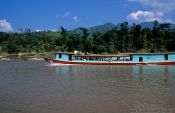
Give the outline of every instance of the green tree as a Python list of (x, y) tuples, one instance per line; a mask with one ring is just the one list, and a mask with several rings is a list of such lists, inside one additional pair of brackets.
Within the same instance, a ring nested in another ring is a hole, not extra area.
[(137, 51), (144, 48), (144, 40), (142, 36), (142, 29), (140, 25), (133, 25), (131, 29), (133, 44), (133, 45), (136, 50)]

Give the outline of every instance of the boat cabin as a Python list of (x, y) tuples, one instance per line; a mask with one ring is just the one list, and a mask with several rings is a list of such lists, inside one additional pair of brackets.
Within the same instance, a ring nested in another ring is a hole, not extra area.
[(102, 55), (92, 54), (86, 55), (78, 54), (63, 52), (57, 52), (59, 53), (55, 53), (54, 58), (55, 60), (59, 60), (70, 61), (74, 60), (75, 62), (75, 60), (78, 61), (129, 61), (131, 60), (129, 54), (115, 55)]
[(54, 59), (57, 60), (64, 60), (65, 61), (72, 60), (72, 56), (76, 54), (72, 53), (66, 52), (57, 52), (55, 53), (54, 54)]
[(55, 60), (72, 61), (111, 61), (115, 62), (120, 61), (120, 62), (122, 61), (139, 62), (153, 62), (170, 61), (175, 61), (175, 53), (136, 53), (130, 54), (114, 55), (93, 55), (95, 54), (85, 55), (77, 54), (65, 52), (58, 52), (53, 54), (55, 54), (54, 60), (55, 58)]
[(175, 61), (175, 53), (133, 53), (135, 54), (130, 54), (131, 58), (132, 56), (132, 61), (135, 62), (154, 62), (169, 61)]

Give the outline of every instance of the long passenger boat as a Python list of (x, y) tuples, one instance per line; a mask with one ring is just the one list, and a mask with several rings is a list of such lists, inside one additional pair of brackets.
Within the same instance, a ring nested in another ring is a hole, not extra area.
[(44, 58), (47, 62), (51, 63), (66, 64), (75, 64), (92, 65), (175, 65), (175, 53), (133, 53), (129, 54), (113, 55), (102, 55), (90, 54), (86, 55), (70, 53), (66, 52), (55, 52), (53, 58)]

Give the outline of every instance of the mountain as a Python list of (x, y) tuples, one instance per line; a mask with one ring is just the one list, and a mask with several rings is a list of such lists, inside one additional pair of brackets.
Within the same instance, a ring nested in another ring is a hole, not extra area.
[[(99, 32), (104, 33), (108, 31), (117, 26), (117, 25), (110, 23), (105, 23), (105, 24), (92, 27), (87, 28), (89, 33)], [(76, 32), (82, 34), (82, 30), (81, 32), (80, 28), (77, 28), (71, 31), (72, 32)]]
[(96, 31), (102, 32), (106, 32), (110, 30), (115, 27), (117, 26), (111, 23), (105, 23), (107, 24), (100, 25), (93, 27), (88, 28), (89, 31), (94, 32), (98, 32)]
[[(112, 23), (106, 23), (102, 25), (99, 25), (92, 27), (87, 28), (89, 33), (92, 34), (90, 33), (98, 32), (105, 33), (115, 27), (119, 27), (120, 29), (120, 24), (116, 25)], [(153, 29), (154, 25), (154, 22), (145, 22), (138, 24), (143, 28), (148, 28)], [(82, 34), (82, 32), (81, 28), (76, 28), (76, 29), (69, 31), (71, 32), (75, 32), (81, 34)], [(175, 24), (170, 24), (170, 28), (175, 28)], [(163, 23), (158, 23), (158, 25), (162, 24)]]
[(154, 26), (154, 22), (144, 22), (139, 25), (143, 28), (148, 28), (152, 29)]
[(175, 28), (175, 24), (171, 24), (171, 28)]
[[(154, 22), (144, 22), (140, 24), (142, 28), (148, 28), (152, 29), (154, 26)], [(171, 24), (170, 22), (170, 28), (174, 29), (175, 28), (175, 24)], [(158, 25), (163, 24), (165, 23), (158, 23)]]

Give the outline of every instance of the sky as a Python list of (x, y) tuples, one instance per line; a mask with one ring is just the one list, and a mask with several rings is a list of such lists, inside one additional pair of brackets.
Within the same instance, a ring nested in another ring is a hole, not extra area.
[(117, 24), (126, 21), (130, 23), (139, 23), (152, 21), (157, 20), (160, 22), (166, 22), (175, 23), (175, 14), (173, 13), (175, 10), (175, 0), (0, 0), (0, 31), (7, 32), (17, 32), (21, 28), (29, 28), (33, 31), (48, 30), (53, 30), (51, 31), (57, 30), (62, 26), (67, 29), (73, 29), (79, 27), (90, 27), (110, 22), (110, 23)]

